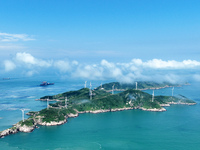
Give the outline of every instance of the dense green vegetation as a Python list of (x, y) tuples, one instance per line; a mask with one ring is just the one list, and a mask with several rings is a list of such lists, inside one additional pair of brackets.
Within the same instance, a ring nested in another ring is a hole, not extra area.
[(61, 113), (60, 113), (59, 109), (55, 109), (49, 108), (51, 109), (44, 109), (40, 111), (40, 116), (43, 116), (43, 118), (44, 116), (43, 121), (49, 122), (54, 121), (60, 121), (65, 119), (63, 114)]
[(93, 93), (92, 100), (90, 100), (89, 93), (89, 89), (85, 88), (77, 91), (72, 91), (59, 94), (61, 98), (60, 102), (55, 103), (50, 105), (55, 108), (63, 107), (65, 106), (65, 102), (63, 98), (67, 96), (69, 101), (68, 102), (68, 108), (75, 109), (79, 111), (86, 111), (104, 109), (113, 109), (118, 108), (131, 107), (138, 108), (143, 107), (148, 109), (153, 108), (161, 108), (160, 104), (165, 104), (169, 102), (180, 102), (178, 101), (185, 102), (194, 102), (185, 98), (183, 99), (175, 97), (167, 96), (156, 96), (154, 97), (154, 101), (152, 103), (152, 95), (149, 94), (141, 91), (140, 90), (136, 90), (130, 89), (120, 93), (112, 95), (111, 93), (108, 93), (103, 90), (99, 89), (93, 90)]
[(94, 99), (87, 102), (88, 103), (74, 104), (73, 107), (75, 108), (79, 111), (97, 110), (102, 109), (108, 109), (119, 108), (123, 108), (126, 104), (123, 98), (117, 95), (113, 95), (109, 94), (109, 95), (99, 98), (92, 98)]
[[(42, 99), (48, 99), (46, 98), (52, 99), (56, 99), (63, 100), (67, 97), (69, 99), (74, 99), (78, 100), (83, 99), (89, 99), (90, 95), (89, 97), (89, 90), (91, 90), (87, 88), (83, 88), (81, 89), (76, 91), (72, 91), (66, 92), (52, 96), (46, 96), (39, 98)], [(96, 90), (94, 91), (93, 92), (93, 97), (97, 97), (96, 98), (108, 95), (110, 94), (103, 90)]]
[[(50, 104), (50, 108), (39, 111), (39, 113), (31, 112), (34, 117), (42, 116), (42, 121), (50, 122), (53, 121), (60, 121), (65, 120), (67, 115), (71, 113), (76, 115), (77, 111), (83, 111), (106, 110), (111, 110), (111, 109), (131, 107), (136, 109), (139, 108), (153, 109), (155, 108), (159, 109), (162, 108), (159, 104), (166, 104), (170, 102), (177, 102), (192, 103), (193, 101), (188, 99), (183, 96), (176, 97), (168, 96), (155, 96), (152, 102), (152, 95), (146, 93), (139, 90), (135, 90), (135, 84), (121, 84), (119, 82), (115, 82), (102, 85), (103, 88), (99, 87), (93, 90), (92, 91), (92, 99), (90, 99), (89, 90), (91, 89), (85, 88), (75, 91), (71, 91), (51, 96), (45, 96), (40, 99), (48, 99), (46, 98), (60, 100), (54, 104)], [(163, 87), (168, 86), (177, 86), (179, 85), (174, 85), (167, 83), (160, 84), (152, 82), (138, 82), (138, 89), (155, 88)], [(112, 94), (105, 91), (111, 89), (114, 84), (116, 89), (127, 89), (120, 93), (116, 94)], [(67, 109), (65, 104), (65, 99), (67, 96)]]
[[(94, 113), (112, 111), (127, 109), (138, 109), (154, 111), (161, 111), (166, 110), (161, 107), (161, 104), (175, 104), (173, 103), (180, 104), (195, 104), (195, 102), (187, 98), (182, 95), (175, 96), (154, 96), (152, 99), (152, 95), (139, 90), (135, 90), (135, 84), (121, 84), (117, 82), (105, 84), (104, 83), (103, 88), (99, 87), (91, 91), (91, 90), (87, 88), (83, 88), (79, 90), (66, 92), (59, 94), (51, 96), (47, 96), (41, 97), (41, 100), (47, 100), (48, 98), (53, 101), (58, 101), (55, 103), (49, 105), (48, 109), (44, 109), (40, 111), (36, 112), (32, 111), (26, 114), (31, 116), (23, 122), (21, 121), (17, 124), (23, 126), (24, 125), (35, 128), (36, 124), (49, 125), (55, 125), (64, 123), (68, 117), (74, 117), (78, 116), (78, 112), (79, 113), (89, 112)], [(138, 82), (138, 89), (159, 88), (161, 87), (178, 86), (167, 83), (159, 84), (151, 82)], [(121, 91), (116, 94), (111, 94), (110, 90), (111, 90), (113, 85), (115, 85), (115, 90), (118, 89)], [(19, 131), (19, 126), (15, 126), (11, 128), (15, 133)], [(45, 124), (49, 122), (51, 124)]]
[(60, 118), (60, 116), (58, 112), (58, 109), (53, 109), (49, 108), (51, 109), (45, 109), (41, 110), (39, 114), (41, 114), (39, 115), (44, 117), (43, 121), (49, 122), (54, 121), (58, 121), (58, 118)]
[(55, 121), (56, 121), (56, 122), (65, 120), (65, 116), (67, 116), (67, 114), (71, 114), (69, 113), (75, 114), (76, 112), (74, 109), (70, 108), (54, 109), (56, 108), (48, 108), (50, 109), (45, 109), (41, 110), (37, 116), (35, 117), (40, 116), (42, 116), (43, 120), (44, 121), (48, 122)]
[(180, 103), (178, 102), (183, 103), (194, 103), (194, 101), (189, 99), (184, 96), (180, 95), (176, 96), (157, 96), (156, 95), (155, 100), (162, 104), (165, 104), (171, 102), (173, 102)]
[[(139, 89), (143, 89), (158, 88), (168, 86), (181, 86), (178, 84), (172, 84), (167, 82), (159, 83), (153, 82), (147, 81), (149, 82), (141, 81), (139, 82), (137, 82), (137, 88)], [(136, 84), (134, 83), (130, 84), (115, 82), (111, 82), (113, 83), (109, 83), (102, 85), (102, 89), (103, 88), (106, 90), (112, 90), (112, 87), (114, 84), (114, 88), (117, 89), (125, 89), (123, 90), (132, 89), (136, 89)], [(101, 89), (101, 86), (100, 86), (96, 89)]]
[[(159, 101), (155, 100), (155, 96), (154, 99), (153, 103), (152, 101), (152, 95), (149, 94), (138, 90), (128, 90), (124, 92), (117, 94), (119, 95), (126, 98), (127, 100), (128, 101), (132, 103), (130, 104), (134, 105), (132, 106), (136, 108), (143, 107), (149, 109), (155, 108), (159, 108), (158, 109), (162, 107), (159, 105), (160, 103)], [(161, 100), (158, 98), (157, 98), (157, 99)]]
[(22, 121), (18, 122), (22, 125), (21, 126), (25, 125), (28, 126), (33, 126), (34, 124), (34, 120), (31, 118), (24, 120), (24, 122)]

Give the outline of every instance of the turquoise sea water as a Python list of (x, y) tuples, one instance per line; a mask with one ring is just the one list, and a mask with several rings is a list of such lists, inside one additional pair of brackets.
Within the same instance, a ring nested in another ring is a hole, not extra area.
[[(4, 150), (21, 149), (27, 150), (31, 149), (36, 150), (41, 149), (58, 150), (71, 149), (75, 150), (90, 149), (136, 149), (141, 150), (145, 149), (178, 150), (196, 150), (200, 149), (200, 98), (199, 94), (200, 88), (200, 83), (193, 83), (189, 86), (186, 86), (175, 88), (174, 93), (176, 95), (181, 94), (196, 101), (197, 105), (193, 106), (173, 105), (170, 107), (166, 107), (167, 111), (165, 112), (149, 112), (138, 110), (131, 110), (116, 112), (112, 112), (96, 114), (82, 114), (75, 118), (69, 118), (67, 123), (60, 126), (46, 127), (40, 126), (40, 128), (35, 130), (31, 133), (20, 133), (0, 139), (0, 149)], [(39, 110), (46, 107), (46, 102), (34, 101), (41, 96), (55, 94), (71, 90), (76, 90), (82, 88), (84, 83), (83, 81), (68, 81), (49, 78), (48, 82), (55, 82), (55, 86), (41, 87), (37, 86), (42, 79), (34, 78), (28, 78), (24, 79), (15, 79), (7, 81), (1, 81), (0, 106), (0, 130), (8, 128), (13, 124), (21, 120), (21, 115), (20, 108), (29, 108), (32, 110)], [(171, 91), (170, 87), (165, 89), (155, 90), (155, 95), (171, 95)], [(93, 87), (97, 86), (102, 82), (93, 82)], [(147, 90), (148, 93), (152, 93), (152, 90)]]

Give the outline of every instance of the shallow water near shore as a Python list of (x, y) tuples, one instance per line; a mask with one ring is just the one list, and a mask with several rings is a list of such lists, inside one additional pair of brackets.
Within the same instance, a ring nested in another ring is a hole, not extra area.
[[(200, 95), (199, 97), (200, 85), (197, 83), (193, 83), (189, 86), (177, 87), (174, 91), (174, 95), (181, 94), (196, 101), (197, 105), (192, 106), (182, 105), (174, 105), (165, 108), (168, 110), (165, 112), (150, 112), (139, 110), (130, 110), (115, 112), (111, 112), (96, 114), (81, 114), (76, 118), (69, 118), (66, 124), (58, 126), (46, 127), (40, 126), (40, 128), (35, 130), (31, 133), (19, 133), (0, 139), (1, 149), (28, 149), (36, 150), (41, 149), (47, 149), (51, 150), (55, 149), (59, 150), (70, 149), (81, 149), (132, 149), (174, 149), (187, 149), (185, 150), (198, 149), (200, 146), (200, 127), (199, 129), (200, 121)], [(57, 83), (50, 78), (52, 80), (48, 82), (55, 82), (55, 86), (41, 87), (37, 86), (38, 82), (36, 78), (30, 79), (19, 79), (15, 82), (11, 80), (12, 85), (3, 85), (5, 81), (1, 84), (2, 91), (0, 101), (1, 108), (0, 113), (0, 131), (9, 128), (13, 124), (21, 120), (21, 115), (20, 108), (29, 108), (32, 110), (39, 110), (46, 107), (46, 102), (35, 101), (35, 99), (45, 95), (50, 95), (71, 90), (76, 90), (82, 88), (84, 83), (82, 84), (78, 81), (67, 81), (57, 80)], [(155, 95), (171, 95), (171, 88), (167, 88), (165, 89), (155, 90)], [(92, 83), (97, 86), (101, 83), (101, 81)], [(151, 94), (152, 90), (145, 91)], [(7, 97), (11, 95), (13, 97)]]

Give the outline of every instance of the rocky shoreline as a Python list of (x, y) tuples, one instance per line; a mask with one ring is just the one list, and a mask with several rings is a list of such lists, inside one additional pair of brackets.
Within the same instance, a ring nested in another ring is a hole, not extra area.
[(66, 118), (65, 120), (56, 122), (57, 121), (45, 122), (47, 121), (43, 122), (39, 122), (38, 124), (44, 126), (52, 126), (61, 125), (67, 122)]
[(120, 111), (133, 109), (135, 108), (129, 107), (125, 107), (123, 108), (108, 109), (102, 109), (98, 110), (86, 111), (76, 111), (79, 113), (91, 113), (95, 114), (99, 113), (110, 112)]
[(169, 105), (172, 104), (178, 105), (176, 104), (181, 105), (196, 105), (196, 103), (189, 103), (177, 102), (170, 102), (168, 103)]
[[(66, 118), (64, 119), (66, 120), (55, 122), (57, 121), (46, 122), (42, 122), (42, 119), (40, 118), (39, 117), (36, 121), (35, 119), (35, 124), (32, 126), (28, 126), (24, 125), (22, 126), (18, 123), (14, 125), (12, 125), (14, 126), (1, 132), (0, 133), (0, 138), (1, 138), (8, 135), (13, 134), (20, 132), (31, 132), (38, 126), (36, 125), (48, 126), (52, 126), (61, 125), (67, 122), (67, 118), (72, 118), (77, 117), (80, 115), (78, 114), (86, 113), (90, 113), (94, 114), (108, 112), (113, 112), (127, 110), (136, 109), (132, 107), (125, 107), (123, 108), (107, 109), (103, 110), (103, 109), (98, 110), (86, 111), (78, 111), (76, 110), (77, 113), (75, 114), (71, 114), (73, 113), (68, 114)], [(166, 111), (166, 109), (162, 108), (164, 109), (151, 109), (139, 108), (145, 111)]]
[[(49, 112), (45, 109), (37, 112), (32, 111), (27, 113), (27, 115), (33, 116), (23, 122), (21, 121), (14, 125), (10, 128), (3, 131), (0, 131), (0, 138), (1, 138), (8, 135), (13, 134), (20, 132), (32, 132), (36, 127), (37, 129), (37, 125), (46, 126), (52, 126), (61, 125), (67, 122), (67, 119), (70, 118), (78, 117), (80, 115), (78, 114), (89, 113), (96, 114), (98, 113), (113, 112), (126, 110), (139, 109), (143, 111), (162, 112), (167, 110), (163, 107), (167, 107), (173, 104), (191, 105), (195, 105), (196, 104), (193, 100), (191, 103), (185, 103), (191, 101), (177, 102), (173, 102), (174, 101), (178, 101), (178, 100), (174, 98), (172, 102), (164, 101), (165, 104), (159, 104), (159, 100), (157, 103), (161, 106), (161, 108), (144, 108), (143, 102), (142, 102), (144, 99), (151, 102), (151, 98), (149, 101), (149, 97), (145, 98), (144, 92), (133, 90), (127, 90), (128, 93), (123, 93), (119, 96), (124, 100), (129, 101), (122, 106), (120, 106), (124, 108), (113, 108), (107, 109), (91, 110), (87, 110), (88, 108), (92, 109), (97, 108), (97, 107), (85, 107), (87, 108), (81, 110), (86, 110), (87, 111), (79, 111), (74, 108), (78, 108), (77, 109), (80, 107), (72, 107), (72, 105), (69, 105), (70, 110), (67, 110), (66, 105), (63, 105), (63, 99), (68, 93), (73, 95), (75, 100), (76, 96), (80, 99), (79, 95), (83, 94), (83, 98), (85, 93), (88, 93), (88, 91), (90, 89), (84, 88), (77, 91), (74, 91), (73, 94), (69, 92), (60, 95), (61, 97), (54, 95), (53, 99), (49, 99), (49, 101), (59, 101), (61, 102), (54, 106), (49, 106), (49, 109), (54, 110)], [(140, 100), (138, 104), (137, 102), (134, 108), (133, 106), (132, 99), (128, 97), (127, 98), (127, 94), (130, 96), (134, 95), (138, 95), (139, 92), (140, 94), (139, 99), (141, 96), (141, 101)], [(109, 102), (109, 96), (113, 99), (112, 95), (107, 94), (106, 92), (111, 92), (111, 90), (104, 90), (107, 91), (101, 95), (100, 94), (100, 98), (106, 98), (104, 99)], [(166, 85), (165, 86), (159, 87), (155, 87), (139, 89), (137, 90), (157, 89), (168, 88), (173, 86)], [(44, 101), (47, 101), (46, 97), (41, 98), (36, 100)], [(125, 89), (114, 89), (114, 91), (125, 91)], [(100, 93), (94, 91), (94, 95), (99, 94), (103, 91), (98, 92)], [(115, 105), (111, 105), (110, 107), (115, 107)], [(119, 101), (121, 101), (121, 99), (120, 99), (115, 98)], [(105, 107), (100, 107), (98, 106), (98, 108), (104, 108)], [(107, 102), (102, 106), (103, 106), (107, 104)], [(96, 98), (97, 101), (99, 98)], [(123, 94), (124, 94), (123, 98), (122, 97)], [(1, 116), (0, 119), (2, 119)]]
[[(59, 122), (54, 121), (48, 122), (42, 122), (42, 119), (40, 118), (34, 120), (35, 122), (36, 123), (32, 126), (28, 126), (24, 125), (22, 126), (18, 123), (14, 125), (12, 127), (1, 132), (0, 133), (0, 138), (4, 138), (2, 137), (12, 134), (18, 133), (19, 131), (22, 132), (27, 132), (25, 133), (32, 132), (36, 127), (37, 129), (37, 125), (48, 126), (52, 126), (61, 125), (67, 122), (67, 118), (71, 118), (78, 117), (80, 113), (81, 114), (86, 113), (90, 113), (94, 114), (108, 112), (113, 112), (127, 110), (136, 109), (140, 109), (144, 111), (161, 112), (166, 111), (166, 109), (165, 108), (161, 108), (157, 109), (158, 108), (147, 109), (143, 107), (136, 108), (130, 107), (125, 107), (123, 108), (107, 109), (103, 110), (103, 109), (98, 110), (86, 111), (82, 111), (74, 110), (78, 113), (72, 114), (73, 113), (67, 114), (67, 115), (63, 121), (57, 121)], [(194, 105), (197, 103), (182, 103), (170, 102), (166, 104), (160, 104), (160, 106), (170, 106), (170, 104), (177, 104), (190, 105)]]
[[(111, 109), (107, 109), (103, 110), (103, 109), (98, 110), (86, 111), (77, 111), (78, 115), (80, 112), (80, 114), (87, 113), (91, 113), (95, 114), (99, 113), (112, 112), (121, 111), (135, 109), (140, 109), (144, 111), (152, 111), (157, 112), (166, 111), (166, 109), (165, 108), (161, 108), (157, 109), (157, 108), (148, 109), (141, 107), (137, 108), (129, 107), (125, 107), (123, 108), (119, 108)], [(169, 106), (171, 105), (166, 105)]]
[(36, 128), (38, 127), (34, 124), (33, 126), (28, 126), (24, 125), (22, 126), (18, 123), (14, 125), (12, 125), (14, 126), (1, 132), (0, 133), (0, 138), (4, 138), (3, 137), (8, 135), (13, 134), (20, 132), (24, 132), (28, 133), (31, 132)]
[(143, 107), (139, 108), (145, 111), (159, 112), (168, 111), (164, 108), (162, 108), (156, 109), (158, 108), (147, 109)]
[[(64, 120), (60, 121), (43, 122), (42, 119), (44, 117), (40, 116), (36, 117), (38, 118), (34, 118), (34, 125), (30, 126), (23, 125), (23, 126), (19, 123), (16, 124), (12, 127), (1, 132), (0, 133), (0, 138), (4, 138), (3, 137), (8, 135), (13, 134), (20, 132), (27, 132), (25, 133), (32, 132), (36, 127), (37, 129), (37, 125), (48, 126), (52, 126), (61, 125), (67, 122), (67, 118), (72, 118), (77, 117), (80, 115), (78, 114), (89, 113), (96, 114), (98, 113), (113, 112), (127, 110), (136, 109), (140, 109), (144, 111), (160, 112), (167, 111), (164, 107), (167, 107), (174, 104), (189, 105), (194, 105), (197, 103), (192, 103), (174, 102), (169, 102), (165, 104), (161, 104), (159, 105), (163, 108), (152, 108), (148, 109), (143, 107), (126, 107), (122, 108), (108, 109), (92, 110), (88, 111), (79, 111), (75, 109), (73, 109), (77, 112), (75, 114), (71, 113), (70, 113), (66, 115)], [(30, 114), (32, 114), (31, 112)]]
[(196, 105), (196, 103), (190, 103), (176, 102), (169, 102), (166, 104), (160, 104), (161, 107), (169, 107), (171, 105), (190, 105), (188, 106), (192, 105)]
[(169, 104), (160, 104), (161, 107), (169, 107), (171, 105)]

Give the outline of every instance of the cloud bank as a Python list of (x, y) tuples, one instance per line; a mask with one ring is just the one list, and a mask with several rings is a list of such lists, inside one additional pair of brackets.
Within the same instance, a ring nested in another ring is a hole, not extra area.
[(25, 65), (30, 67), (34, 66), (45, 67), (50, 67), (52, 65), (51, 61), (46, 61), (37, 59), (30, 54), (28, 53), (23, 52), (25, 53), (17, 53), (15, 58), (17, 62), (18, 63), (22, 63), (20, 64)]
[(35, 74), (40, 74), (42, 70), (46, 70), (66, 76), (72, 78), (78, 78), (90, 80), (105, 80), (109, 79), (116, 80), (122, 82), (129, 83), (134, 82), (139, 80), (156, 81), (160, 82), (167, 81), (174, 83), (177, 82), (183, 82), (189, 79), (194, 79), (192, 80), (200, 81), (200, 75), (195, 72), (200, 72), (200, 62), (195, 60), (185, 60), (181, 61), (169, 60), (165, 61), (160, 59), (154, 59), (146, 61), (142, 61), (141, 59), (133, 59), (127, 63), (122, 63), (120, 62), (116, 63), (110, 62), (104, 59), (100, 62), (96, 64), (86, 64), (80, 63), (75, 60), (71, 61), (67, 60), (44, 60), (36, 58), (30, 54), (25, 52), (18, 52), (12, 60), (5, 60), (3, 64), (4, 64), (4, 71), (9, 72), (22, 69), (24, 71), (22, 72), (28, 76), (32, 76)]
[(159, 69), (186, 69), (200, 67), (200, 62), (199, 62), (195, 60), (185, 60), (181, 62), (180, 62), (173, 60), (164, 61), (160, 59), (156, 59), (150, 60), (146, 62), (144, 62), (140, 59), (133, 59), (131, 64), (135, 66), (146, 68)]

